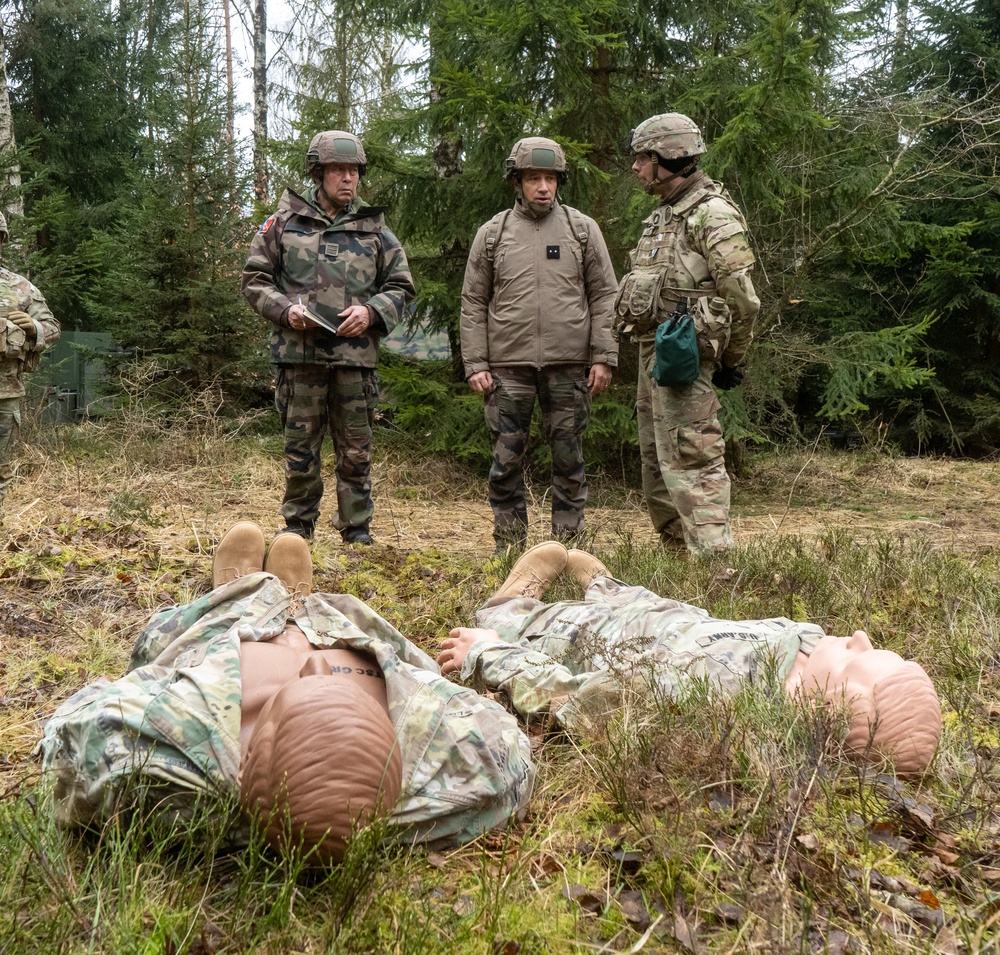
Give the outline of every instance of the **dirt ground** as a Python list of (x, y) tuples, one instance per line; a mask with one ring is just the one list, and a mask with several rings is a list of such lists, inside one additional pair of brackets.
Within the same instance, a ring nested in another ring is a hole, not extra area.
[[(779, 534), (815, 537), (842, 530), (860, 538), (884, 534), (923, 538), (934, 547), (972, 553), (1000, 545), (1000, 466), (994, 462), (928, 458), (876, 457), (856, 453), (795, 453), (755, 460), (749, 477), (734, 480), (731, 518), (735, 542), (741, 545), (761, 536)], [(238, 464), (206, 465), (177, 470), (147, 469), (126, 474), (127, 464), (112, 462), (102, 471), (74, 469), (71, 462), (38, 456), (8, 495), (5, 526), (0, 541), (45, 535), (45, 529), (83, 519), (115, 526), (140, 525), (169, 552), (172, 539), (183, 538), (181, 553), (190, 554), (192, 534), (198, 551), (209, 553), (216, 537), (238, 519), (255, 519), (266, 529), (277, 529), (282, 480), (280, 462), (266, 456)], [(434, 550), (486, 557), (492, 550), (492, 522), (484, 483), (438, 462), (402, 462), (389, 453), (375, 464), (373, 492), (377, 509), (371, 530), (380, 544), (408, 551)], [(620, 488), (601, 475), (593, 479), (587, 517), (591, 550), (612, 550), (621, 543), (656, 545), (639, 490)], [(549, 487), (529, 483), (529, 541), (548, 537)], [(328, 512), (322, 516), (316, 539), (340, 546)]]
[[(734, 481), (731, 517), (734, 539), (738, 546), (761, 536), (780, 534), (815, 538), (835, 530), (863, 538), (884, 534), (923, 538), (937, 548), (971, 553), (1000, 545), (1000, 467), (995, 463), (922, 458), (866, 458), (857, 454), (794, 454), (756, 464), (749, 479)], [(409, 485), (396, 481), (378, 503), (373, 528), (380, 541), (407, 549), (436, 548), (488, 555), (492, 548), (492, 523), (484, 485), (479, 498), (455, 498), (443, 482)], [(624, 541), (655, 546), (657, 541), (648, 519), (640, 491), (612, 488), (598, 477), (586, 512), (594, 550), (611, 550)], [(548, 537), (549, 509), (548, 488), (536, 485), (529, 487), (530, 540)]]

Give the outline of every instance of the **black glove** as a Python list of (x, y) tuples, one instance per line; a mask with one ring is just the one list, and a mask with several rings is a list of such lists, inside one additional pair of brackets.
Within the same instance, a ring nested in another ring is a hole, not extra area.
[(716, 387), (723, 391), (732, 389), (740, 386), (744, 378), (744, 372), (742, 363), (734, 367), (730, 367), (723, 362), (719, 368), (712, 376), (712, 384)]

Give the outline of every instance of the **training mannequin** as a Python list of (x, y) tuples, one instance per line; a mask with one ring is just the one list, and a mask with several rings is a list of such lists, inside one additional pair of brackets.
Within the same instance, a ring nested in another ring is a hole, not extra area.
[(262, 820), (267, 838), (278, 850), (300, 845), (318, 862), (338, 861), (352, 830), (376, 816), (385, 814), (388, 837), (443, 846), (463, 844), (520, 812), (527, 805), (534, 773), (526, 738), (503, 707), (441, 677), (433, 661), (363, 603), (348, 595), (311, 593), (312, 569), (308, 545), (299, 535), (282, 534), (267, 551), (262, 531), (246, 521), (231, 528), (217, 548), (213, 569), (214, 589), (192, 603), (160, 612), (149, 622), (135, 646), (128, 673), (117, 681), (98, 680), (63, 703), (46, 725), (40, 746), (44, 769), (54, 774), (56, 819), (63, 825), (89, 825), (112, 814), (131, 790), (126, 779), (166, 788), (172, 811), (197, 797), (238, 795), (244, 810)]
[[(936, 750), (941, 731), (940, 703), (930, 678), (919, 665), (887, 650), (875, 650), (863, 630), (847, 638), (826, 635), (820, 627), (783, 618), (754, 621), (720, 621), (695, 607), (616, 581), (598, 559), (550, 540), (525, 552), (499, 590), (476, 615), (477, 628), (456, 628), (443, 643), (438, 659), (441, 670), (479, 687), (506, 692), (515, 711), (524, 716), (550, 712), (566, 729), (583, 734), (594, 731), (621, 699), (623, 682), (652, 681), (656, 692), (671, 698), (681, 695), (694, 679), (706, 679), (715, 690), (733, 692), (764, 673), (783, 681), (788, 694), (803, 700), (819, 700), (846, 707), (850, 717), (845, 749), (857, 759), (876, 764), (886, 761), (902, 775), (925, 772)], [(551, 582), (566, 570), (585, 587), (585, 600), (545, 604), (540, 600)]]

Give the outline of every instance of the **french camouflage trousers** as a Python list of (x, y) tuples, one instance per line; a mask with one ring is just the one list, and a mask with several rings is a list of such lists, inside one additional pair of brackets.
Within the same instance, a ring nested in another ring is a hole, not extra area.
[(372, 427), (378, 396), (378, 383), (375, 369), (324, 365), (277, 366), (275, 401), (283, 428), (285, 457), (285, 493), (280, 513), (287, 522), (315, 522), (319, 516), (324, 487), (321, 464), (321, 446), (328, 430), (331, 435), (336, 456), (337, 512), (332, 525), (342, 532), (350, 528), (368, 528), (373, 514), (370, 479)]
[(651, 378), (656, 344), (651, 340), (639, 342), (640, 356), (636, 405), (644, 497), (654, 527), (664, 543), (682, 540), (691, 553), (700, 554), (728, 549), (733, 544), (729, 524), (730, 480), (724, 464), (725, 443), (718, 416), (719, 400), (711, 381), (714, 365), (710, 362), (703, 362), (697, 379), (689, 386), (680, 388), (661, 387)]
[(9, 399), (0, 399), (0, 518), (2, 518), (2, 504), (7, 489), (14, 479), (15, 475), (14, 461), (19, 436), (21, 420), (20, 403), (19, 397)]
[(560, 365), (538, 369), (518, 366), (491, 368), (493, 387), (485, 397), (484, 416), (493, 444), (493, 458), (489, 476), (489, 501), (494, 517), (494, 535), (498, 542), (525, 541), (527, 529), (527, 511), (523, 473), (523, 463), (529, 440), (532, 415), (536, 400), (540, 407), (543, 428), (551, 453), (552, 467), (551, 490), (551, 521), (553, 534), (559, 538), (583, 531), (587, 484), (583, 452), (583, 437), (588, 425), (592, 399), (589, 391), (586, 365)]

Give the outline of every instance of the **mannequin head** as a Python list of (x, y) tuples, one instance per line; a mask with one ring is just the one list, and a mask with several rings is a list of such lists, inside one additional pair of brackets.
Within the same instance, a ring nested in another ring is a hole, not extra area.
[(309, 671), (304, 666), (303, 675), (284, 684), (263, 706), (245, 751), (240, 772), (241, 801), (246, 811), (259, 819), (266, 828), (267, 842), (280, 851), (294, 850), (301, 843), (304, 852), (318, 846), (310, 861), (322, 863), (341, 861), (348, 838), (355, 829), (391, 811), (401, 791), (402, 764), (397, 737), (385, 709), (368, 691), (336, 674)]
[(866, 633), (858, 631), (848, 638), (828, 636), (820, 640), (813, 652), (796, 666), (789, 678), (789, 690), (846, 707), (850, 715), (845, 747), (855, 758), (868, 762), (888, 760), (901, 775), (921, 774), (928, 768), (939, 742), (942, 726), (939, 698), (927, 673), (914, 661), (906, 661), (893, 651), (874, 649)]

